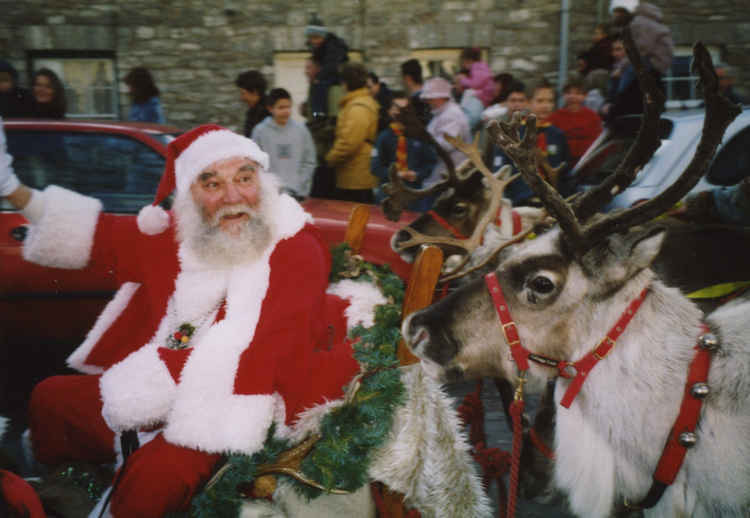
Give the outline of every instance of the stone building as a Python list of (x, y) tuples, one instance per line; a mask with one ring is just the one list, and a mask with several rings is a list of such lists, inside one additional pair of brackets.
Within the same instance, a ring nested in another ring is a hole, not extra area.
[[(233, 82), (239, 71), (260, 69), (274, 86), (288, 87), (297, 102), (303, 100), (307, 89), (302, 69), (307, 51), (303, 31), (311, 12), (318, 13), (330, 29), (348, 42), (354, 59), (360, 59), (391, 85), (400, 86), (399, 63), (415, 56), (429, 69), (450, 69), (463, 46), (482, 47), (493, 72), (509, 71), (529, 81), (543, 76), (553, 80), (572, 65), (576, 54), (588, 47), (596, 22), (608, 20), (608, 0), (379, 0), (279, 0), (273, 1), (239, 0), (26, 0), (22, 2), (0, 0), (0, 58), (8, 59), (26, 79), (32, 69), (47, 65), (62, 73), (72, 95), (72, 114), (121, 119), (129, 104), (122, 78), (133, 65), (147, 66), (155, 75), (169, 123), (185, 128), (204, 122), (215, 122), (235, 128), (241, 127), (244, 110)], [(699, 39), (708, 45), (714, 56), (736, 67), (739, 90), (746, 95), (750, 81), (750, 4), (745, 0), (690, 0), (678, 3), (657, 0), (673, 33), (678, 56), (689, 54), (691, 45)], [(679, 97), (690, 97), (690, 80), (683, 76)], [(682, 58), (681, 69), (686, 69), (687, 58)]]

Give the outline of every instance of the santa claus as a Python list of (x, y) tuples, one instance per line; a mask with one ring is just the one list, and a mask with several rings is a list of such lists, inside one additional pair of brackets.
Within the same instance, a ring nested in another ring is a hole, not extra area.
[[(279, 193), (272, 176), (267, 172), (268, 158), (253, 141), (217, 126), (206, 124), (181, 136), (169, 144), (166, 169), (153, 205), (141, 211), (137, 220), (102, 213), (99, 201), (53, 185), (38, 192), (18, 183), (8, 161), (0, 161), (0, 193), (19, 208), (32, 225), (23, 250), (26, 260), (56, 268), (82, 268), (91, 263), (109, 264), (122, 286), (68, 363), (84, 375), (55, 376), (40, 383), (33, 391), (30, 407), (31, 442), (38, 461), (53, 464), (74, 460), (109, 462), (115, 459), (117, 435), (126, 431), (150, 431), (153, 438), (129, 456), (114, 490), (109, 509), (117, 517), (159, 517), (170, 511), (186, 509), (196, 488), (209, 477), (222, 454), (236, 451), (250, 454), (261, 449), (272, 423), (282, 436), (299, 412), (325, 400), (340, 397), (343, 385), (359, 370), (346, 340), (345, 299), (326, 293), (330, 263), (328, 251), (311, 223), (311, 218), (293, 198)], [(175, 189), (172, 214), (157, 205)]]

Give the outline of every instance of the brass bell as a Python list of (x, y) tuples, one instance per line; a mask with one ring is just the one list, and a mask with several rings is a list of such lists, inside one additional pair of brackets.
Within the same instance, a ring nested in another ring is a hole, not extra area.
[(719, 347), (719, 343), (718, 339), (715, 334), (709, 332), (702, 335), (698, 338), (699, 346), (702, 348), (709, 351), (716, 351)]
[(699, 399), (703, 399), (708, 396), (710, 392), (710, 388), (708, 384), (703, 382), (699, 382), (694, 384), (691, 388), (691, 394), (694, 398)]
[(690, 448), (696, 445), (698, 439), (696, 434), (692, 432), (684, 432), (679, 435), (678, 441), (680, 445), (686, 448)]

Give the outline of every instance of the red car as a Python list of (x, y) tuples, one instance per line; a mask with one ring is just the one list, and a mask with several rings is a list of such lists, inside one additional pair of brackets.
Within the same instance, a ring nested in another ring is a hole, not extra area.
[[(56, 184), (101, 199), (105, 211), (133, 218), (141, 207), (151, 202), (164, 167), (167, 144), (181, 131), (174, 127), (140, 123), (81, 121), (4, 120), (9, 153), (14, 157), (13, 167), (23, 183), (38, 188)], [(68, 270), (45, 268), (24, 261), (21, 255), (22, 242), (26, 232), (25, 219), (7, 205), (0, 205), (0, 355), (0, 364), (13, 367), (12, 375), (0, 377), (0, 395), (14, 393), (22, 371), (29, 369), (34, 379), (61, 368), (65, 358), (85, 336), (103, 307), (118, 287), (112, 272), (93, 264), (83, 270)], [(417, 215), (406, 213), (398, 224), (387, 220), (379, 208), (373, 207), (361, 251), (365, 259), (380, 264), (388, 264), (405, 279), (411, 267), (390, 249), (390, 235)], [(352, 203), (309, 198), (303, 205), (312, 215), (327, 241), (332, 244), (343, 242)], [(38, 360), (51, 368), (38, 370), (34, 365), (20, 365)], [(22, 376), (26, 383), (31, 382), (27, 373)], [(11, 387), (2, 387), (3, 380)]]

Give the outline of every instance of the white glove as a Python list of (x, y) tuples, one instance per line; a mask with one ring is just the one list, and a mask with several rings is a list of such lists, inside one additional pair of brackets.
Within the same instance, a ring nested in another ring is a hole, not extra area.
[(20, 186), (20, 182), (14, 172), (12, 166), (12, 157), (6, 152), (5, 135), (2, 126), (2, 122), (0, 118), (0, 196), (5, 197), (11, 194)]

